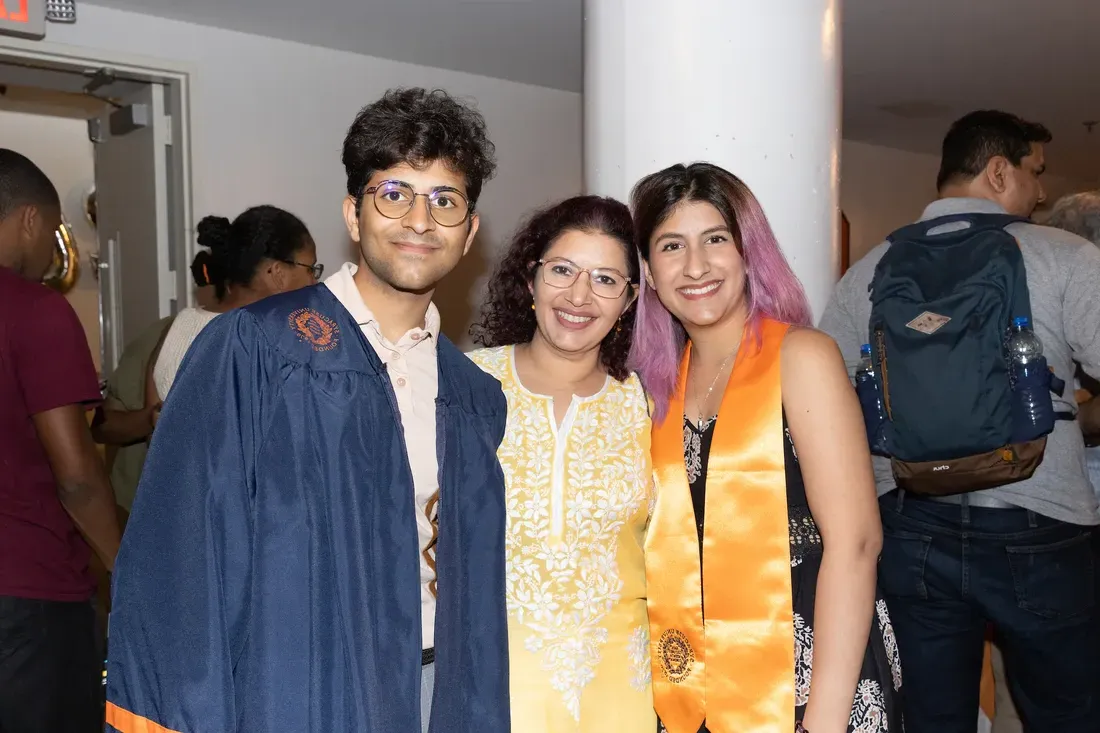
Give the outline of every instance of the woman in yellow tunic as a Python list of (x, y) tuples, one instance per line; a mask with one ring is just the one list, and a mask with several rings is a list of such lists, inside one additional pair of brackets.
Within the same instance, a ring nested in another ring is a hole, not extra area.
[(634, 361), (654, 401), (653, 457), (658, 497), (647, 538), (648, 597), (653, 643), (655, 705), (663, 726), (671, 733), (790, 733), (881, 733), (901, 730), (900, 705), (901, 670), (885, 604), (876, 598), (876, 567), (882, 535), (868, 449), (858, 404), (836, 345), (825, 335), (804, 326), (811, 320), (804, 293), (778, 247), (759, 203), (741, 180), (714, 165), (674, 166), (640, 181), (633, 199), (638, 242), (647, 264), (634, 342)]
[(506, 434), (498, 452), (507, 489), (507, 592), (512, 730), (518, 733), (654, 733), (643, 544), (652, 498), (648, 404), (638, 379), (624, 368), (631, 339), (639, 267), (629, 211), (623, 203), (584, 195), (536, 213), (519, 232), (491, 282), (481, 321), (473, 330), (474, 339), (486, 347), (469, 356), (501, 382), (510, 407)]

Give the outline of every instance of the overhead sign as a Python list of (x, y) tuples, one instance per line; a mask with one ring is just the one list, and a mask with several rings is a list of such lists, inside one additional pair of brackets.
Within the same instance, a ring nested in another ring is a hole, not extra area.
[(0, 0), (0, 35), (15, 36), (39, 40), (45, 37), (45, 0)]

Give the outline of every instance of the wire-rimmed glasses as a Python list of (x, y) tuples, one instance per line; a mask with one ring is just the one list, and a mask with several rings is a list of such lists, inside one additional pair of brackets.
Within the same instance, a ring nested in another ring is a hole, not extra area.
[(552, 258), (548, 260), (539, 260), (538, 264), (542, 272), (542, 279), (547, 286), (559, 289), (571, 288), (581, 275), (586, 273), (589, 275), (592, 293), (600, 298), (613, 299), (619, 298), (630, 284), (630, 278), (617, 270), (610, 268), (583, 268), (565, 258)]
[(402, 181), (388, 180), (366, 189), (362, 195), (371, 197), (377, 211), (386, 218), (399, 219), (407, 215), (413, 207), (417, 197), (423, 196), (427, 199), (429, 212), (434, 221), (441, 226), (448, 227), (458, 226), (467, 220), (470, 214), (471, 208), (467, 199), (461, 192), (451, 187), (441, 186), (434, 189), (429, 193), (416, 193), (412, 186)]

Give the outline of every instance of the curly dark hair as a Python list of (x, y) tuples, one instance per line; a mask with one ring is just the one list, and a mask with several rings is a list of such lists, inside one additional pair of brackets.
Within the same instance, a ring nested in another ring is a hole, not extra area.
[[(473, 340), (483, 346), (492, 347), (527, 343), (534, 337), (537, 325), (529, 286), (534, 275), (534, 264), (543, 257), (555, 240), (567, 231), (598, 233), (613, 237), (621, 243), (626, 253), (630, 282), (637, 285), (640, 275), (639, 258), (633, 235), (633, 224), (628, 207), (616, 199), (587, 195), (574, 197), (535, 212), (517, 231), (507, 252), (493, 274), (479, 320), (470, 330)], [(626, 365), (634, 326), (634, 308), (632, 304), (621, 317), (619, 326), (606, 336), (600, 348), (601, 362), (611, 376), (621, 382), (630, 375)]]
[(426, 166), (440, 160), (465, 177), (467, 198), (473, 211), (485, 182), (493, 177), (496, 168), (494, 144), (488, 139), (484, 117), (477, 111), (441, 90), (428, 91), (422, 88), (399, 88), (389, 90), (378, 100), (362, 109), (350, 127), (344, 141), (342, 159), (346, 174), (348, 194), (356, 199), (356, 211), (361, 206), (363, 191), (374, 173), (404, 163), (415, 166)]

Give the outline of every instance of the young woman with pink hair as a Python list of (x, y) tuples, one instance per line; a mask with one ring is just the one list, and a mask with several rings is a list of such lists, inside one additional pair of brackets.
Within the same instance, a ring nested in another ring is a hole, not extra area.
[(881, 533), (869, 453), (860, 410), (837, 347), (829, 337), (809, 327), (811, 315), (803, 290), (785, 259), (757, 199), (741, 180), (715, 165), (673, 166), (640, 180), (632, 194), (636, 233), (645, 268), (630, 360), (654, 402), (653, 460), (658, 496), (645, 544), (655, 707), (665, 730), (676, 733), (804, 730), (819, 733), (900, 731), (900, 666), (885, 604), (876, 596), (876, 569)]

